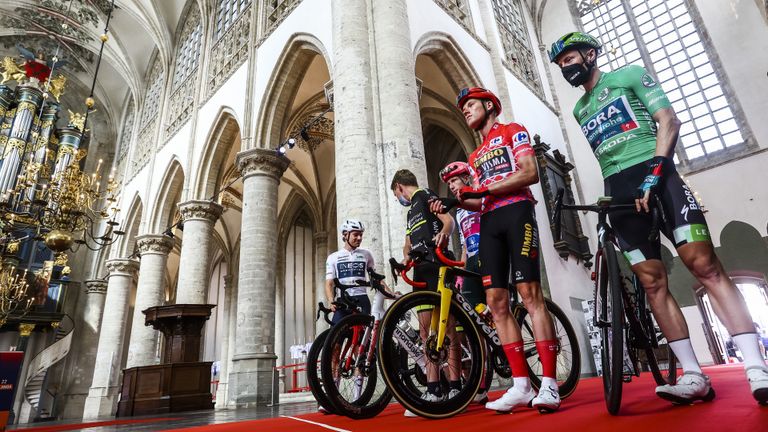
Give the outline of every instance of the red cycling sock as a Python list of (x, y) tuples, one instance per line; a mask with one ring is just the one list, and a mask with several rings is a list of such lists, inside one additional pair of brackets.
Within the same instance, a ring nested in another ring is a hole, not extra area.
[(523, 341), (519, 341), (503, 345), (502, 347), (510, 365), (513, 377), (528, 377), (527, 363), (525, 357)]
[(542, 375), (545, 377), (556, 378), (556, 361), (558, 350), (558, 342), (554, 340), (535, 341), (536, 346), (542, 366), (543, 371)]

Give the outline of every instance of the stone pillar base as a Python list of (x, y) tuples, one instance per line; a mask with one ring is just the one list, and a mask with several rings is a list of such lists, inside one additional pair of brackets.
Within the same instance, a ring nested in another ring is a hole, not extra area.
[(83, 418), (84, 420), (108, 417), (114, 417), (118, 400), (118, 387), (111, 387), (109, 388), (91, 388), (85, 402), (85, 406), (83, 412)]
[(215, 410), (220, 410), (229, 408), (228, 403), (228, 383), (220, 381), (218, 385), (215, 397), (216, 397), (215, 406)]
[(277, 357), (272, 353), (242, 355), (233, 357), (232, 371), (229, 375), (228, 384), (228, 405), (239, 408), (243, 407), (262, 406), (272, 404), (273, 400), (276, 405), (279, 401), (279, 391), (275, 377), (274, 369)]
[(67, 394), (63, 396), (63, 400), (60, 402), (64, 407), (63, 411), (59, 414), (62, 419), (81, 419), (83, 414), (85, 403), (87, 397), (87, 393), (74, 393), (72, 394)]

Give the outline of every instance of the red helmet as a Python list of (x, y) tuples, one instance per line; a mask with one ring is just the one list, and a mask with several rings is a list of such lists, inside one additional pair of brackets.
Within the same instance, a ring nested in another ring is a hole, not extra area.
[(470, 175), (469, 166), (466, 162), (456, 161), (457, 162), (452, 162), (447, 165), (441, 170), (439, 174), (443, 182), (447, 183), (451, 178), (462, 175)]
[(502, 106), (497, 96), (492, 92), (486, 89), (478, 87), (463, 88), (457, 96), (456, 100), (458, 109), (462, 111), (464, 103), (469, 99), (474, 99), (489, 100), (493, 103), (497, 116), (501, 114), (502, 110)]

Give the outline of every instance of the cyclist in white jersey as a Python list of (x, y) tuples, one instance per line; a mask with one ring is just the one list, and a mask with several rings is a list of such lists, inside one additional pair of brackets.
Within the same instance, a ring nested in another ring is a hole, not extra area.
[[(325, 289), (326, 299), (334, 313), (332, 321), (334, 325), (343, 318), (351, 314), (352, 310), (338, 310), (332, 302), (342, 294), (335, 290), (334, 279), (338, 279), (343, 285), (355, 285), (357, 281), (362, 280), (368, 281), (368, 269), (374, 269), (374, 260), (372, 254), (367, 250), (359, 247), (362, 241), (365, 228), (362, 222), (354, 219), (348, 219), (341, 225), (342, 239), (344, 243), (342, 248), (328, 256), (326, 263), (326, 278)], [(347, 288), (347, 294), (356, 301), (362, 313), (371, 314), (371, 305), (365, 287)]]

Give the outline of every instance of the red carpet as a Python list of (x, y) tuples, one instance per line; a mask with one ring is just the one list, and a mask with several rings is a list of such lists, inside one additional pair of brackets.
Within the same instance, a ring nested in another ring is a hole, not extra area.
[[(311, 414), (299, 416), (299, 420), (284, 418), (238, 422), (175, 430), (188, 432), (193, 431), (237, 432), (250, 431), (279, 431), (302, 432), (335, 430), (340, 431), (391, 431), (404, 432), (447, 431), (480, 431), (484, 432), (508, 430), (562, 431), (621, 432), (641, 431), (646, 432), (681, 431), (733, 431), (746, 432), (768, 430), (768, 407), (759, 406), (751, 396), (742, 366), (719, 366), (704, 369), (711, 378), (718, 397), (711, 403), (697, 403), (692, 406), (675, 406), (656, 397), (654, 393), (655, 384), (649, 372), (625, 385), (620, 416), (611, 416), (606, 411), (602, 393), (602, 382), (598, 377), (582, 380), (574, 394), (564, 402), (559, 412), (547, 416), (530, 409), (524, 409), (510, 415), (497, 414), (474, 405), (465, 413), (450, 419), (436, 420), (403, 417), (403, 408), (394, 403), (374, 419), (357, 421), (333, 415)], [(305, 421), (320, 423), (326, 426), (309, 423)]]
[(106, 426), (125, 425), (131, 424), (168, 421), (176, 420), (179, 418), (152, 418), (150, 419), (124, 419), (105, 421), (82, 423), (74, 424), (54, 425), (35, 427), (14, 429), (14, 431), (33, 432), (53, 432), (60, 431), (77, 430), (85, 428), (90, 428)]

